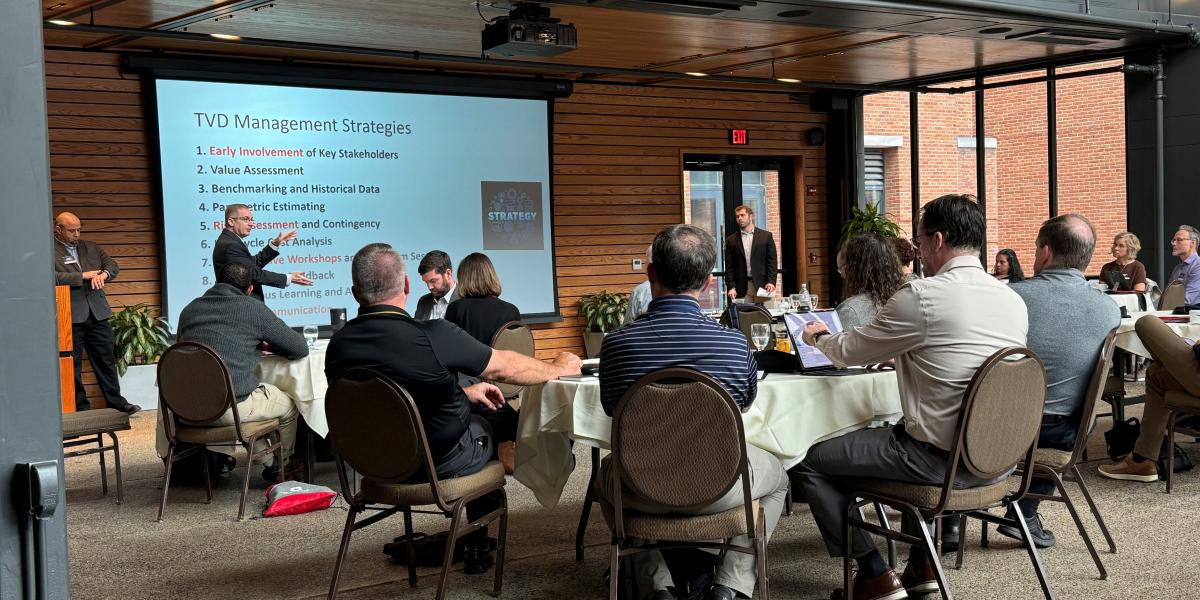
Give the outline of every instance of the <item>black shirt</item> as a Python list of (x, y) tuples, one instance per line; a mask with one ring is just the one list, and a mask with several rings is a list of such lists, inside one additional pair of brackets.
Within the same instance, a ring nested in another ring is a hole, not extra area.
[(459, 299), (449, 305), (444, 318), (457, 325), (481, 343), (490, 346), (495, 335), (504, 324), (514, 321), (520, 321), (520, 311), (516, 306), (496, 297), (471, 297)]
[(365, 367), (377, 370), (408, 391), (414, 399), (421, 417), (435, 463), (439, 464), (452, 456), (455, 446), (466, 431), (470, 416), (470, 403), (458, 382), (458, 373), (477, 376), (485, 370), (491, 357), (491, 348), (476, 341), (460, 328), (444, 320), (416, 321), (400, 308), (387, 304), (360, 308), (358, 316), (346, 324), (331, 340), (326, 357), (326, 376), (332, 382), (341, 372), (354, 367)]

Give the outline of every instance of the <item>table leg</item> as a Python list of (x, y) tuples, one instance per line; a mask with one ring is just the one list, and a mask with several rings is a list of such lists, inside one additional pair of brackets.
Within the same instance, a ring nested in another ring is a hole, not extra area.
[(588, 486), (585, 495), (576, 537), (576, 562), (583, 562), (583, 556), (586, 530), (590, 515), (591, 508), (594, 501), (594, 488), (599, 471), (600, 459), (600, 449), (596, 447), (591, 447), (591, 472)]
[(304, 460), (305, 464), (305, 482), (310, 484), (314, 480), (315, 464), (316, 460), (315, 455), (315, 451), (316, 435), (310, 427), (305, 426), (306, 436), (306, 447)]

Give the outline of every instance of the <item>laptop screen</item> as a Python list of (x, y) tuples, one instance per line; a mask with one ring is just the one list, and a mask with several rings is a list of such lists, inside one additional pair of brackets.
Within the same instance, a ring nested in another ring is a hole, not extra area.
[(808, 370), (830, 368), (834, 366), (833, 362), (817, 348), (804, 343), (802, 334), (807, 323), (820, 319), (833, 334), (842, 332), (842, 326), (836, 310), (828, 309), (811, 312), (789, 313), (784, 315), (785, 322), (792, 340), (802, 370)]

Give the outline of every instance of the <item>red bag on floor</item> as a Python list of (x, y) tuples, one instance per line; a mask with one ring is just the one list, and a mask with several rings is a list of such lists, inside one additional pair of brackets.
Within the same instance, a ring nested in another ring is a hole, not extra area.
[(286, 481), (270, 486), (266, 491), (268, 502), (263, 514), (267, 517), (272, 517), (305, 513), (330, 507), (337, 496), (336, 492), (327, 487), (296, 481)]

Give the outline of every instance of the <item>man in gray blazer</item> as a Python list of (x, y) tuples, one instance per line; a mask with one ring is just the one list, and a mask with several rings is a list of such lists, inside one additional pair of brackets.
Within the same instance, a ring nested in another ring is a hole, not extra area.
[(117, 276), (119, 268), (116, 262), (96, 243), (80, 239), (81, 223), (77, 216), (69, 212), (62, 212), (56, 218), (54, 224), (54, 266), (56, 285), (69, 285), (71, 303), (76, 410), (86, 410), (91, 407), (82, 380), (82, 359), (85, 348), (108, 407), (132, 414), (139, 412), (140, 406), (129, 403), (121, 394), (114, 352), (114, 336), (109, 320), (112, 314), (104, 289), (106, 284)]
[(418, 274), (430, 291), (419, 299), (413, 318), (418, 321), (425, 321), (444, 318), (448, 304), (455, 301), (459, 298), (450, 257), (444, 251), (432, 250), (423, 257), (418, 266)]
[(754, 296), (760, 287), (770, 294), (774, 294), (779, 263), (772, 233), (755, 227), (753, 209), (746, 205), (740, 205), (735, 210), (735, 216), (740, 230), (725, 238), (725, 280), (729, 299)]

